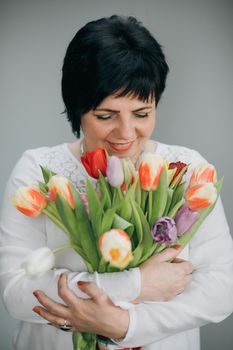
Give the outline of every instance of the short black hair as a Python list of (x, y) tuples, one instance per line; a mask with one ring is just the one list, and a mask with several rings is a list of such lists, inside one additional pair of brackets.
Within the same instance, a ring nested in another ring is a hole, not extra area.
[(68, 46), (63, 63), (62, 74), (62, 95), (68, 120), (71, 122), (73, 133), (80, 137), (80, 128), (82, 115), (97, 107), (106, 97), (119, 92), (119, 96), (133, 95), (143, 101), (147, 101), (154, 96), (156, 105), (159, 101), (165, 87), (167, 74), (169, 70), (161, 46), (145, 27), (135, 18), (131, 16), (127, 17), (123, 16), (114, 15), (107, 18), (102, 18), (88, 23), (78, 31)]

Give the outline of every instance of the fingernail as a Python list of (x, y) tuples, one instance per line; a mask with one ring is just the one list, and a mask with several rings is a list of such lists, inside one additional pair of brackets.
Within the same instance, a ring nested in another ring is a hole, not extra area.
[(38, 314), (40, 314), (40, 309), (36, 307), (35, 307), (31, 310)]
[(175, 245), (171, 248), (177, 249), (175, 250), (180, 250), (181, 249), (181, 245)]
[(79, 281), (77, 282), (78, 286), (81, 286), (87, 283), (86, 281)]
[(34, 291), (33, 294), (37, 299), (39, 295), (40, 294), (36, 291)]

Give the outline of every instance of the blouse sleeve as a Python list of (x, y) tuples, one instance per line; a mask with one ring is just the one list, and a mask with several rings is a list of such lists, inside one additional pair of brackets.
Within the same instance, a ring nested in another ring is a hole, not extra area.
[(78, 279), (93, 281), (97, 283), (112, 299), (127, 301), (135, 299), (138, 295), (140, 290), (140, 274), (139, 269), (134, 269), (120, 273), (102, 274), (89, 274), (86, 272), (76, 273), (64, 268), (54, 269), (45, 273), (40, 277), (34, 279), (27, 276), (21, 266), (23, 260), (33, 251), (39, 248), (47, 245), (47, 238), (45, 220), (45, 216), (42, 215), (36, 218), (30, 218), (17, 211), (12, 204), (11, 197), (19, 187), (35, 185), (42, 180), (39, 167), (33, 151), (26, 151), (16, 165), (7, 184), (2, 204), (0, 222), (0, 291), (5, 305), (8, 311), (14, 318), (30, 322), (42, 323), (47, 322), (36, 315), (31, 309), (38, 303), (32, 292), (37, 289), (43, 290), (48, 296), (59, 302), (62, 302), (57, 293), (57, 284), (59, 276), (62, 272), (68, 273), (69, 286), (81, 297), (85, 296), (77, 287), (77, 283)]
[[(139, 304), (134, 308), (129, 310), (130, 318), (130, 322), (128, 332), (126, 336), (123, 340), (117, 343), (123, 347), (144, 345), (159, 341), (174, 334), (202, 326), (210, 322), (219, 322), (229, 316), (233, 310), (233, 245), (221, 200), (219, 197), (214, 209), (202, 224), (198, 231), (190, 243), (190, 260), (194, 267), (193, 278), (191, 283), (184, 292), (172, 300), (167, 302), (150, 302)], [(202, 162), (205, 160), (196, 155), (197, 161)]]

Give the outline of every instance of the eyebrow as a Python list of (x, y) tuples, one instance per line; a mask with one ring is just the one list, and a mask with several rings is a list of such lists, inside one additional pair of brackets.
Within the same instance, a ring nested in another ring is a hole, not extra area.
[[(106, 108), (97, 108), (93, 111), (104, 112), (109, 112), (120, 113), (120, 111), (119, 110), (115, 110)], [(138, 112), (146, 109), (150, 109), (153, 107), (151, 106), (145, 106), (143, 107), (142, 107), (132, 111), (133, 112)]]

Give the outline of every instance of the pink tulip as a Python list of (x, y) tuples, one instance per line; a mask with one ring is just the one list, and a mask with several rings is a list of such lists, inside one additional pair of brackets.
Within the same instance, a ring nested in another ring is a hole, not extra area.
[(110, 156), (107, 160), (107, 167), (106, 172), (108, 180), (108, 181), (112, 187), (117, 187), (122, 185), (124, 181), (124, 174), (122, 165), (121, 161), (118, 157), (114, 156)]
[(192, 210), (186, 205), (183, 205), (178, 211), (175, 217), (175, 221), (177, 230), (177, 234), (178, 236), (182, 236), (188, 231), (189, 231), (194, 224), (199, 218), (199, 213)]

